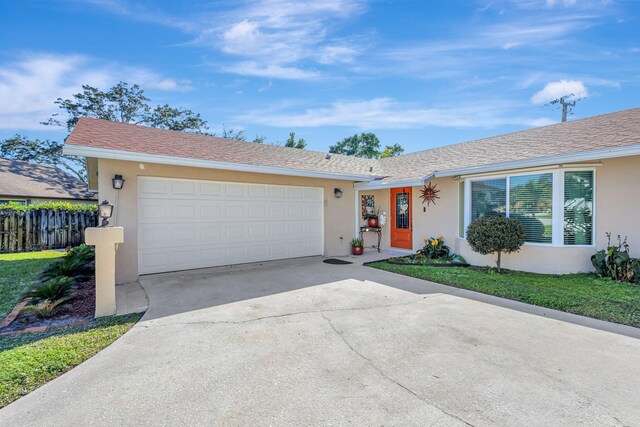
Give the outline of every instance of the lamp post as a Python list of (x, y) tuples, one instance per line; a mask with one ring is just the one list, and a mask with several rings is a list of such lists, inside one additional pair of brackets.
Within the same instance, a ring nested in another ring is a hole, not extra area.
[(106, 200), (103, 201), (103, 202), (98, 205), (99, 209), (99, 216), (102, 220), (101, 225), (101, 227), (107, 227), (109, 224), (109, 218), (111, 218), (114, 206)]

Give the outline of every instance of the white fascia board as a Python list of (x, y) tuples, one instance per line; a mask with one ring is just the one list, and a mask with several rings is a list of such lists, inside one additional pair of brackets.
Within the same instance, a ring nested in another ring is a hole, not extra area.
[(402, 181), (397, 181), (383, 182), (380, 180), (374, 180), (367, 182), (358, 182), (354, 184), (354, 188), (359, 191), (366, 190), (373, 190), (394, 188), (405, 187), (422, 186), (426, 182), (430, 180), (435, 175), (431, 174), (421, 179), (406, 180)]
[(480, 166), (440, 171), (435, 171), (435, 177), (450, 177), (454, 176), (478, 174), (492, 172), (521, 169), (534, 167), (578, 162), (593, 161), (604, 159), (640, 155), (640, 144), (630, 146), (611, 148), (559, 155), (497, 163)]
[(290, 168), (217, 161), (191, 158), (187, 158), (141, 153), (81, 146), (73, 145), (64, 145), (63, 152), (66, 155), (71, 155), (146, 163), (166, 164), (173, 165), (236, 171), (281, 175), (352, 181), (369, 181), (375, 179), (376, 176), (337, 173)]

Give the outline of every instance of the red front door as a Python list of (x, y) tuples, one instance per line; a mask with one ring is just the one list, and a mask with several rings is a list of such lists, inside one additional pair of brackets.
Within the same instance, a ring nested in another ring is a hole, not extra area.
[(408, 249), (412, 249), (412, 227), (411, 204), (411, 187), (397, 188), (390, 189), (390, 209), (391, 213), (390, 220), (390, 233), (391, 247)]

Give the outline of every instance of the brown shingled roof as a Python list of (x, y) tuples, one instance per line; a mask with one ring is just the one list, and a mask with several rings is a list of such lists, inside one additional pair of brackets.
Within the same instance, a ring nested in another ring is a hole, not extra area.
[[(175, 157), (191, 159), (197, 159), (253, 165), (300, 169), (305, 170), (348, 174), (367, 175), (373, 174), (378, 163), (374, 160), (334, 154), (330, 158), (326, 160), (326, 153), (314, 151), (234, 140), (192, 133), (172, 131), (136, 125), (89, 118), (81, 118), (65, 144)], [(369, 168), (374, 168), (372, 173)]]
[(617, 112), (456, 144), (421, 151), (386, 159), (375, 160), (332, 154), (330, 159), (325, 159), (326, 153), (253, 143), (182, 132), (171, 131), (135, 125), (82, 117), (65, 144), (71, 145), (191, 159), (197, 159), (253, 165), (347, 174), (364, 175), (374, 177), (386, 176), (385, 182), (393, 182), (420, 179), (435, 172), (488, 165), (512, 161), (528, 160), (640, 144), (640, 108)]
[(0, 197), (11, 197), (34, 198), (76, 200), (97, 200), (96, 195), (88, 191), (86, 183), (53, 166), (5, 159), (0, 159)]
[(379, 160), (384, 174), (389, 177), (384, 181), (398, 181), (422, 178), (436, 171), (442, 172), (446, 170), (480, 166), (513, 161), (532, 159), (611, 148), (623, 147), (640, 144), (640, 108), (627, 110), (561, 123), (521, 131), (492, 137), (425, 150), (387, 159)]

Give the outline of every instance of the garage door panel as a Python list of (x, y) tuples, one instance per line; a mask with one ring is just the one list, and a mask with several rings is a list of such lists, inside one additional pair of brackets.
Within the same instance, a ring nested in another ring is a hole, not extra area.
[(184, 195), (191, 196), (196, 196), (198, 193), (198, 187), (196, 183), (192, 181), (172, 181), (171, 184), (170, 195), (186, 196)]
[(224, 188), (224, 193), (227, 197), (232, 198), (245, 198), (246, 194), (246, 184), (225, 183), (223, 184)]
[(300, 187), (141, 177), (138, 183), (139, 224), (138, 228), (139, 264), (140, 274), (250, 262), (323, 254), (323, 193), (321, 188)]

